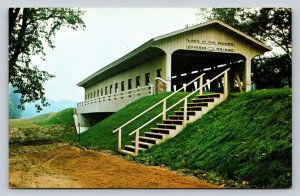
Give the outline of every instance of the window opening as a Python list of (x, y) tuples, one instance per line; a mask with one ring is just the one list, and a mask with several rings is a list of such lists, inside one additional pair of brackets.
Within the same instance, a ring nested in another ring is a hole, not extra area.
[(161, 69), (158, 69), (156, 70), (157, 76), (158, 77), (162, 78), (161, 77)]
[(145, 76), (145, 85), (149, 85), (150, 81), (150, 73), (146, 73)]
[(140, 87), (140, 76), (136, 76), (136, 88)]

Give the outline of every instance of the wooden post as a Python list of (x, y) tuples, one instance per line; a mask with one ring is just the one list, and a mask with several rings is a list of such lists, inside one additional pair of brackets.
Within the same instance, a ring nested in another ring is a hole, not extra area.
[(118, 131), (118, 151), (122, 150), (121, 149), (121, 142), (122, 136), (122, 132), (121, 127)]
[(243, 92), (243, 87), (242, 87), (240, 78), (238, 73), (235, 73), (235, 78), (237, 81), (240, 92)]
[(154, 93), (154, 86), (152, 84), (148, 84), (150, 85), (150, 94), (153, 95)]
[(184, 105), (183, 120), (183, 127), (185, 127), (187, 123), (187, 99), (186, 97), (184, 101)]
[(186, 92), (186, 82), (185, 84), (184, 82), (183, 87), (184, 92)]
[(224, 74), (224, 93), (225, 99), (228, 95), (228, 71), (225, 71)]
[(135, 156), (138, 156), (139, 150), (139, 129), (136, 130), (135, 141)]
[(202, 95), (203, 93), (203, 86), (202, 88), (203, 84), (203, 77), (204, 76), (200, 77), (199, 82), (199, 95)]
[(78, 133), (79, 131), (78, 138), (79, 143), (80, 141), (80, 133), (81, 135), (80, 130), (80, 121), (78, 124)]
[(165, 100), (161, 103), (163, 104), (162, 109), (163, 114), (162, 115), (162, 120), (165, 120), (166, 118), (166, 99), (163, 99)]

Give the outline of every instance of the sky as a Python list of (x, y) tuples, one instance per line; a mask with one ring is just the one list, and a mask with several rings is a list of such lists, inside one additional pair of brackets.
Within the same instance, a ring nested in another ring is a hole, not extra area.
[(82, 10), (87, 11), (83, 17), (87, 29), (74, 31), (64, 27), (55, 35), (55, 49), (46, 48), (46, 61), (42, 61), (36, 58), (35, 62), (39, 68), (57, 76), (46, 82), (44, 86), (47, 98), (56, 101), (65, 100), (82, 101), (84, 98), (84, 88), (76, 86), (78, 83), (101, 68), (123, 56), (152, 38), (161, 35), (184, 28), (187, 25), (192, 25), (197, 23), (197, 18), (195, 14), (198, 9), (192, 8), (91, 8)]

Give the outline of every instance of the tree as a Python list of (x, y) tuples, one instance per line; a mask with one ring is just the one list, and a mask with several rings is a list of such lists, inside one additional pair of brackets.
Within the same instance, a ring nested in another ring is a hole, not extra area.
[(292, 31), (291, 18), (292, 16), (290, 8), (263, 8), (254, 13), (250, 12), (247, 12), (243, 15), (242, 20), (248, 17), (251, 22), (247, 24), (250, 33), (254, 36), (261, 40), (261, 41), (270, 43), (273, 46), (281, 48), (288, 56), (291, 61), (292, 57)]
[(225, 22), (231, 26), (237, 28), (241, 28), (240, 23), (238, 15), (238, 13), (244, 10), (243, 8), (201, 8), (196, 14), (196, 15), (205, 20), (215, 20), (215, 19), (224, 21)]
[(269, 57), (262, 57), (254, 58), (252, 64), (253, 62), (253, 80), (257, 86), (257, 88), (277, 88), (291, 86), (291, 69), (288, 67), (292, 64), (291, 63), (290, 59), (287, 54), (282, 55), (274, 54), (271, 58)]
[(10, 8), (9, 11), (9, 82), (15, 89), (15, 93), (21, 93), (20, 102), (20, 106), (24, 111), (24, 103), (29, 102), (33, 102), (40, 100), (42, 104), (35, 104), (37, 111), (41, 111), (42, 109), (41, 105), (45, 106), (49, 105), (46, 100), (43, 86), (44, 82), (54, 77), (54, 76), (45, 71), (38, 69), (37, 65), (32, 63), (32, 59), (34, 56), (38, 56), (44, 61), (46, 55), (44, 51), (45, 46), (48, 46), (53, 49), (54, 47), (54, 39), (55, 35), (60, 28), (64, 26), (77, 30), (79, 28), (85, 29), (85, 24), (81, 17), (83, 16), (84, 12), (78, 9), (52, 8)]
[[(265, 88), (267, 83), (269, 87), (279, 87), (278, 84), (282, 86), (287, 83), (291, 88), (292, 84), (291, 72), (292, 68), (292, 39), (291, 32), (292, 34), (291, 17), (292, 17), (290, 8), (254, 8), (256, 9), (248, 8), (213, 8), (211, 9), (200, 9), (197, 15), (208, 20), (216, 19), (221, 20), (255, 38), (276, 48), (280, 48), (283, 52), (279, 54), (273, 54), (273, 56), (265, 57), (257, 57), (254, 61), (253, 66), (254, 76), (254, 82), (258, 83), (258, 87)], [(273, 79), (268, 82), (263, 78), (264, 76), (261, 71), (269, 70), (268, 76)], [(278, 83), (279, 82), (273, 78), (283, 80)], [(264, 84), (261, 82), (267, 82)]]
[(267, 42), (276, 47), (280, 47), (285, 53), (291, 57), (292, 52), (291, 41), (291, 17), (292, 17), (290, 8), (212, 8), (210, 9), (200, 9), (197, 14), (199, 16), (207, 20), (212, 20), (217, 19), (223, 21), (228, 24), (240, 30), (245, 33), (258, 39), (263, 42)]

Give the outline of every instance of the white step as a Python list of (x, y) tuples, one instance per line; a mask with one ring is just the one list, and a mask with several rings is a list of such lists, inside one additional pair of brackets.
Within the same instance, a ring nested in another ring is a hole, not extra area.
[(158, 133), (152, 132), (146, 132), (143, 134), (150, 134), (164, 137), (169, 135), (167, 134)]
[[(145, 132), (144, 134), (146, 135), (147, 134), (155, 136), (161, 136), (162, 138), (163, 139), (170, 134), (159, 133), (151, 132)], [(149, 137), (151, 136), (146, 136)]]
[(138, 137), (141, 139), (147, 140), (151, 140), (156, 142), (155, 143), (158, 141), (162, 140), (161, 139), (148, 137), (142, 136)]
[(127, 150), (121, 149), (119, 152), (123, 154), (128, 155), (135, 156), (135, 153)]
[[(164, 131), (168, 131), (170, 133), (176, 130), (173, 129), (161, 128), (154, 127), (156, 128), (150, 128), (150, 130), (155, 130), (160, 131), (158, 130)], [(170, 134), (162, 133), (160, 134), (164, 134), (168, 135)]]
[[(174, 120), (170, 119), (166, 119), (162, 121), (169, 122), (179, 122), (182, 124), (177, 124), (169, 123), (172, 125), (182, 125), (183, 120)], [(168, 123), (163, 123), (166, 124)]]
[[(125, 145), (125, 149), (127, 146), (127, 148), (134, 149), (135, 151), (135, 146), (131, 145)], [(142, 151), (147, 149), (139, 147), (139, 150), (143, 150)]]
[[(172, 124), (168, 124), (160, 123), (155, 124), (157, 125), (157, 127), (158, 129), (160, 125), (161, 126), (164, 128), (169, 129), (177, 129), (177, 126), (181, 126), (182, 125)], [(171, 128), (166, 128), (166, 127), (170, 127)]]
[[(148, 146), (149, 148), (153, 145), (155, 144), (143, 142), (139, 141), (139, 144), (142, 144)], [(131, 142), (135, 144), (135, 141), (133, 141)]]

